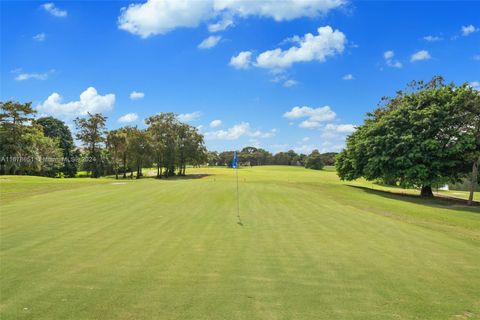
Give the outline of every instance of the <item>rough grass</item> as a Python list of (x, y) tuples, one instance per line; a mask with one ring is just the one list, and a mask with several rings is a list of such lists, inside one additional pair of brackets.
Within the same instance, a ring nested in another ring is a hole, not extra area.
[(480, 209), (438, 200), (425, 201), (417, 198), (394, 195), (358, 187), (367, 185), (340, 183), (333, 172), (320, 172), (288, 167), (264, 167), (239, 170), (241, 223), (237, 221), (234, 171), (226, 169), (196, 169), (198, 179), (155, 180), (146, 179), (118, 184), (112, 179), (69, 179), (59, 180), (29, 177), (13, 177), (1, 181), (0, 259), (1, 292), (0, 319), (6, 319), (471, 319), (480, 318)]

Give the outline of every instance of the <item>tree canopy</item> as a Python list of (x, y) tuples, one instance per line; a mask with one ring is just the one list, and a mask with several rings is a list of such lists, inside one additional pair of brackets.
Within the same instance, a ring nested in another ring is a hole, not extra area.
[(74, 177), (77, 172), (77, 167), (78, 165), (77, 160), (80, 155), (78, 151), (79, 150), (75, 150), (75, 146), (72, 135), (69, 128), (64, 122), (60, 120), (50, 116), (51, 117), (43, 117), (36, 120), (39, 125), (41, 125), (44, 135), (48, 137), (58, 141), (58, 145), (61, 150), (62, 148), (63, 158), (63, 166), (60, 170), (65, 176), (70, 177)]
[(369, 180), (381, 179), (386, 182), (406, 187), (420, 187), (422, 196), (433, 197), (432, 187), (457, 182), (463, 178), (469, 171), (479, 150), (474, 131), (474, 122), (466, 121), (468, 116), (466, 107), (474, 99), (478, 99), (478, 92), (467, 85), (457, 86), (445, 83), (441, 77), (435, 77), (427, 83), (419, 82), (412, 82), (406, 91), (399, 91), (394, 98), (383, 98), (380, 107), (368, 114), (363, 125), (359, 126), (355, 132), (347, 138), (347, 146), (337, 157), (336, 168), (341, 179), (352, 180), (363, 177)]

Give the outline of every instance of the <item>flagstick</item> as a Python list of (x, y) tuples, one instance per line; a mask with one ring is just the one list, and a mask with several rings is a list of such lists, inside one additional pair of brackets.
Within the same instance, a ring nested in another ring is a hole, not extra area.
[(238, 166), (237, 164), (235, 171), (236, 169), (236, 178), (237, 196), (237, 214), (238, 222), (241, 226), (242, 224), (242, 222), (240, 216), (239, 196), (239, 190), (238, 173)]

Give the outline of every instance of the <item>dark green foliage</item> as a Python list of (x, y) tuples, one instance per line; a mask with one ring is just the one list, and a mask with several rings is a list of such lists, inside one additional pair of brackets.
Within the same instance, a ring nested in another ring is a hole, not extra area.
[(204, 144), (204, 138), (195, 127), (180, 122), (174, 113), (161, 113), (146, 119), (146, 124), (148, 125), (147, 132), (151, 140), (153, 161), (157, 168), (157, 177), (167, 177), (175, 175), (177, 169), (179, 175), (186, 175), (186, 168), (188, 164), (195, 166), (202, 164), (207, 163), (207, 153)]
[(324, 163), (321, 155), (318, 150), (313, 150), (311, 154), (306, 158), (305, 164), (305, 168), (310, 169), (318, 170), (322, 170), (324, 166)]
[(334, 166), (335, 164), (335, 160), (338, 153), (334, 152), (330, 152), (326, 153), (320, 154), (320, 156), (325, 166)]
[(105, 133), (106, 135), (105, 123), (107, 118), (100, 114), (92, 114), (88, 113), (88, 118), (76, 118), (75, 123), (78, 130), (76, 134), (77, 139), (83, 142), (86, 152), (87, 157), (85, 158), (84, 167), (87, 171), (91, 172), (91, 177), (96, 178), (100, 177), (103, 173), (104, 166), (102, 163), (102, 148), (105, 141)]
[(74, 177), (77, 172), (77, 159), (79, 155), (79, 151), (74, 149), (75, 147), (71, 132), (67, 125), (62, 121), (51, 116), (37, 119), (36, 122), (42, 126), (43, 132), (45, 136), (58, 140), (59, 146), (62, 150), (63, 154), (63, 167), (59, 170), (67, 177)]
[[(124, 159), (124, 155), (127, 150), (127, 135), (125, 131), (126, 130), (119, 129), (113, 130), (108, 132), (106, 140), (106, 143), (108, 151), (109, 158), (112, 166), (115, 173), (116, 179), (118, 179), (118, 174), (120, 165)], [(125, 163), (122, 164), (125, 166)]]
[[(239, 165), (246, 166), (273, 165), (306, 166), (305, 165), (307, 158), (306, 154), (298, 154), (292, 150), (285, 152), (279, 152), (274, 155), (266, 150), (249, 146), (244, 148), (238, 152)], [(225, 151), (220, 153), (210, 152), (208, 156), (208, 165), (227, 166), (231, 166), (233, 155), (233, 151)], [(319, 155), (323, 163), (329, 163), (329, 165), (334, 165), (334, 156), (337, 153), (327, 153)]]
[(410, 84), (409, 91), (399, 91), (395, 97), (383, 99), (381, 106), (368, 116), (363, 125), (347, 139), (347, 146), (337, 157), (336, 168), (341, 179), (353, 180), (363, 176), (368, 180), (380, 179), (406, 187), (422, 187), (422, 196), (432, 196), (431, 187), (459, 182), (470, 170), (472, 161), (467, 155), (474, 155), (478, 150), (473, 132), (466, 124), (465, 105), (476, 93), (466, 85), (458, 87), (452, 84), (445, 84), (441, 77), (434, 77), (429, 83), (417, 82)]
[(17, 102), (9, 101), (0, 103), (0, 174), (21, 174), (57, 176), (62, 164), (62, 154), (61, 150), (58, 146), (58, 141), (44, 135), (41, 126), (35, 123), (34, 118), (35, 112), (29, 103), (22, 104)]

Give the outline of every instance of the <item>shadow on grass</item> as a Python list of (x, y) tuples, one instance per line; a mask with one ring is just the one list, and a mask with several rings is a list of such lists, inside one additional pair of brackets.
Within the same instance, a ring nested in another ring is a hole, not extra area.
[[(169, 181), (184, 180), (201, 179), (210, 176), (214, 175), (212, 174), (188, 174), (184, 176), (173, 176), (166, 178), (167, 177), (163, 177), (159, 180)], [(156, 180), (156, 177), (152, 177), (155, 178)]]
[(137, 179), (135, 175), (133, 178), (127, 177), (128, 178), (119, 177), (119, 179), (118, 180), (111, 176), (105, 177), (107, 178), (118, 182), (125, 181), (152, 179), (164, 181), (171, 181), (186, 180), (201, 179), (210, 176), (214, 175), (212, 174), (188, 174), (184, 176), (177, 176), (179, 175), (168, 177), (169, 178), (162, 176), (161, 178), (157, 178), (157, 177), (153, 175), (151, 176), (143, 176), (139, 179)]
[(470, 206), (467, 205), (467, 200), (444, 196), (437, 196), (434, 198), (423, 198), (418, 195), (406, 194), (392, 191), (372, 189), (364, 186), (346, 185), (353, 188), (359, 189), (367, 193), (376, 195), (391, 199), (399, 200), (417, 204), (422, 205), (439, 208), (447, 209), (451, 209), (480, 214), (480, 203), (477, 201), (474, 202), (474, 205)]

